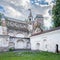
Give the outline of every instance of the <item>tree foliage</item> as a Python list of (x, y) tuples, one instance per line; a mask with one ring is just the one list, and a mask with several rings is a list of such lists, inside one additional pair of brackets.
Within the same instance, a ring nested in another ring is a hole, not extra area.
[(1, 22), (2, 15), (0, 12), (0, 20)]
[(53, 18), (54, 25), (55, 27), (59, 27), (60, 25), (60, 0), (56, 0), (56, 4), (54, 6), (52, 10)]
[(0, 12), (0, 24), (1, 26), (1, 21), (2, 15)]

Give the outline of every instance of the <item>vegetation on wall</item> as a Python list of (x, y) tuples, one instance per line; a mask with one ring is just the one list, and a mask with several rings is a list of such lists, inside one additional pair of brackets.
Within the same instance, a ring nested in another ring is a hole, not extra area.
[(59, 27), (60, 25), (60, 0), (56, 0), (56, 4), (54, 6), (52, 11), (53, 17), (54, 26), (57, 27)]
[(2, 14), (0, 12), (0, 25), (1, 27), (1, 22)]

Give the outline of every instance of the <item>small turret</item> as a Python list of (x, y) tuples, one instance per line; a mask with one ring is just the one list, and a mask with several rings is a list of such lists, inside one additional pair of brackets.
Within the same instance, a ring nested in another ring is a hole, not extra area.
[(31, 9), (28, 9), (30, 13), (28, 17), (29, 21), (32, 21), (33, 19), (33, 18), (32, 14)]
[(27, 9), (29, 10), (29, 14), (28, 19), (29, 20), (28, 23), (28, 28), (30, 35), (32, 33), (33, 27), (33, 18), (32, 14), (31, 9)]

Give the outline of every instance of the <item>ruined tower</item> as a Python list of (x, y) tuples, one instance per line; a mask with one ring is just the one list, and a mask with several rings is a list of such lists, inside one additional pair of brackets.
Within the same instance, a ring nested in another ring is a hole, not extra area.
[(34, 25), (34, 33), (40, 32), (44, 31), (43, 30), (44, 21), (42, 20), (44, 20), (43, 15), (39, 14), (37, 14), (34, 20), (35, 20)]
[(6, 23), (5, 16), (3, 14), (1, 19), (2, 25), (1, 23), (2, 27), (2, 34), (7, 35), (7, 30)]

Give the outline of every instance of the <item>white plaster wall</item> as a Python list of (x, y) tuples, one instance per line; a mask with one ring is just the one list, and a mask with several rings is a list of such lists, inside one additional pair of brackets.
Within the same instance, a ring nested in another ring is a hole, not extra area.
[(2, 38), (0, 38), (0, 48), (2, 45)]
[(15, 45), (16, 49), (24, 49), (24, 42), (20, 41), (18, 42), (16, 42), (16, 47)]
[[(0, 35), (7, 35), (7, 27), (4, 27), (0, 26)], [(3, 32), (4, 32), (4, 33), (3, 34)]]
[[(16, 38), (12, 38), (11, 40), (10, 38), (10, 42), (14, 43), (16, 45), (12, 46), (14, 45), (10, 46), (13, 47), (16, 49), (26, 49), (26, 43), (27, 45), (26, 41), (22, 42), (21, 39)], [(16, 41), (20, 40), (19, 41), (19, 42)]]
[[(31, 44), (31, 49), (33, 50), (37, 50), (37, 48), (38, 48), (36, 44), (39, 43), (40, 43), (39, 50), (45, 51), (54, 52), (56, 51), (56, 44), (58, 44), (59, 46), (58, 47), (60, 52), (60, 31), (60, 30), (57, 30), (50, 32), (38, 35), (30, 37), (31, 41), (30, 40)], [(47, 45), (47, 46), (46, 47), (46, 45)]]
[(5, 37), (5, 39), (3, 38), (2, 38), (2, 47), (8, 47), (8, 42)]
[[(21, 39), (18, 41), (18, 39), (17, 40), (15, 40), (15, 49), (23, 49), (26, 48), (26, 42), (25, 41), (21, 41)], [(18, 41), (18, 42), (17, 41)]]
[(27, 47), (27, 44), (28, 40), (27, 39), (23, 39), (23, 41), (22, 43), (21, 38), (19, 42), (17, 42), (18, 40), (19, 39), (15, 40), (15, 49), (30, 49), (30, 43)]
[(0, 37), (0, 47), (8, 47), (9, 42), (9, 38), (7, 37)]
[(3, 34), (2, 27), (1, 25), (0, 28), (0, 35)]

